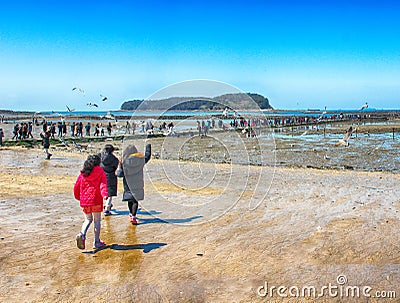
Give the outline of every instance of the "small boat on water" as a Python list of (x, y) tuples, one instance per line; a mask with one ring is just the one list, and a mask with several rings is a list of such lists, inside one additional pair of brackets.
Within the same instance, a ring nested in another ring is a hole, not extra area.
[(304, 112), (307, 113), (320, 113), (323, 112), (319, 109), (308, 109)]

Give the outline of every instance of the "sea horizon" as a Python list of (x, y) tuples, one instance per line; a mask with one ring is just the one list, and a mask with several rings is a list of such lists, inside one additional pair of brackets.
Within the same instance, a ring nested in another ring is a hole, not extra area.
[[(67, 117), (82, 116), (95, 116), (104, 117), (111, 114), (116, 117), (127, 116), (147, 116), (152, 117), (156, 116), (160, 117), (165, 116), (173, 117), (210, 116), (216, 116), (223, 115), (223, 111), (219, 110), (167, 110), (169, 111), (147, 110), (142, 111), (134, 110), (100, 110), (92, 111), (88, 110), (76, 111), (52, 111), (48, 110), (38, 111), (20, 111), (9, 109), (0, 109), (0, 115), (13, 115), (15, 114), (30, 115), (39, 117), (44, 116), (50, 118), (55, 118), (61, 116)], [(228, 113), (229, 118), (248, 115), (281, 116), (319, 116), (322, 114), (328, 117), (331, 116), (341, 114), (353, 114), (392, 113), (400, 113), (400, 108), (386, 109), (367, 108), (363, 110), (357, 109), (333, 109), (325, 110), (316, 108), (314, 109), (272, 109), (250, 110), (229, 110)]]

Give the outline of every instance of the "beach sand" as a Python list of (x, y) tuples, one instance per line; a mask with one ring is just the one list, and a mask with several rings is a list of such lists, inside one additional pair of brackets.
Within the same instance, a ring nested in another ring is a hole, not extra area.
[[(102, 221), (102, 239), (108, 244), (107, 248), (97, 252), (89, 251), (83, 252), (76, 247), (75, 238), (83, 221), (83, 215), (72, 191), (75, 180), (87, 154), (58, 150), (50, 161), (44, 160), (44, 153), (38, 149), (2, 148), (0, 152), (0, 210), (1, 214), (0, 237), (0, 302), (314, 302), (311, 297), (281, 298), (276, 292), (261, 298), (258, 290), (264, 291), (263, 285), (293, 287), (314, 286), (319, 294), (322, 287), (330, 284), (339, 286), (337, 279), (345, 275), (347, 279), (345, 286), (371, 286), (370, 296), (375, 296), (376, 291), (394, 291), (400, 297), (400, 239), (399, 235), (400, 183), (399, 175), (387, 172), (370, 172), (264, 167), (265, 175), (274, 176), (266, 182), (265, 196), (257, 208), (249, 211), (251, 192), (247, 187), (243, 192), (243, 177), (234, 173), (227, 189), (217, 183), (199, 193), (188, 189), (182, 194), (182, 188), (161, 179), (150, 179), (157, 172), (177, 163), (172, 160), (152, 159), (146, 166), (146, 196), (138, 215), (142, 224), (133, 227), (129, 222), (126, 202), (121, 202), (122, 186), (120, 181), (114, 205), (116, 212)], [(180, 206), (200, 196), (214, 202), (201, 216), (180, 212)], [(395, 302), (399, 299), (366, 298), (362, 296), (358, 298), (331, 296), (326, 291), (317, 302)], [(249, 170), (248, 180), (257, 179), (262, 168), (253, 165)], [(239, 192), (238, 200), (230, 202), (221, 198), (221, 191), (226, 194)], [(218, 207), (218, 198), (224, 210), (218, 218), (211, 212)], [(172, 198), (176, 206), (166, 208), (162, 200)], [(198, 168), (198, 163), (185, 162), (186, 167)], [(92, 227), (88, 234), (88, 246), (93, 238)]]

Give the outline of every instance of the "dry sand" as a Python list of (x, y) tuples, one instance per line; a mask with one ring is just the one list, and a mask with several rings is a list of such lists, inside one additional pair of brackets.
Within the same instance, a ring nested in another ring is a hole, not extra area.
[[(394, 291), (400, 297), (400, 239), (399, 235), (400, 183), (399, 175), (391, 173), (324, 170), (293, 168), (264, 168), (268, 176), (274, 176), (271, 184), (265, 184), (267, 194), (258, 208), (250, 211), (248, 205), (252, 193), (247, 189), (243, 192), (243, 179), (235, 173), (228, 189), (217, 183), (200, 193), (205, 200), (221, 197), (221, 189), (225, 194), (240, 192), (242, 197), (229, 211), (214, 220), (212, 206), (201, 218), (180, 213), (178, 207), (167, 212), (161, 200), (171, 198), (179, 206), (199, 196), (198, 192), (187, 190), (182, 194), (182, 188), (160, 179), (148, 179), (152, 174), (169, 165), (176, 165), (174, 161), (153, 159), (146, 166), (146, 210), (141, 209), (138, 214), (142, 224), (136, 227), (129, 224), (126, 203), (121, 201), (122, 187), (119, 182), (119, 194), (114, 203), (116, 212), (102, 221), (102, 238), (109, 246), (102, 251), (84, 253), (76, 248), (75, 237), (83, 221), (83, 215), (72, 193), (73, 184), (86, 155), (59, 150), (50, 161), (45, 161), (43, 152), (36, 150), (2, 148), (0, 152), (0, 211), (1, 215), (0, 236), (0, 302), (398, 302), (399, 299), (333, 297), (325, 293), (318, 301), (311, 298), (282, 298), (277, 295), (260, 297), (256, 290), (266, 282), (271, 286), (314, 286), (318, 290), (325, 285), (338, 285), (337, 276), (345, 275), (348, 281), (344, 286), (370, 286), (372, 297), (379, 291)], [(256, 179), (261, 167), (250, 167), (248, 179)], [(89, 246), (93, 235), (92, 227), (88, 235)], [(162, 221), (158, 217), (184, 225)], [(196, 162), (184, 165), (196, 167)]]

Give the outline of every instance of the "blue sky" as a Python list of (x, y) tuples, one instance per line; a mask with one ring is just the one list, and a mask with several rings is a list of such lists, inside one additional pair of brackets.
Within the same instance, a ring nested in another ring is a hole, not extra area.
[[(207, 79), (225, 82), (246, 92), (259, 93), (267, 97), (274, 108), (285, 109), (330, 108), (356, 109), (366, 102), (375, 108), (400, 108), (400, 5), (395, 1), (341, 1), (325, 0), (291, 1), (287, 0), (243, 1), (93, 1), (16, 1), (0, 1), (0, 109), (28, 110), (65, 110), (65, 104), (78, 110), (92, 110), (86, 106), (87, 102), (99, 103), (99, 110), (118, 109), (125, 100), (147, 98), (161, 88), (182, 81), (197, 79)], [(72, 90), (75, 86), (85, 90), (84, 97)], [(108, 96), (108, 102), (100, 102), (100, 94)]]

